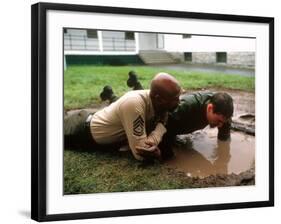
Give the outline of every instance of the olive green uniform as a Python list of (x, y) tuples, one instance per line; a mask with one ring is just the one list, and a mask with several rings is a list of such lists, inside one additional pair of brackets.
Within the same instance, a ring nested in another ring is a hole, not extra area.
[[(179, 104), (175, 111), (170, 114), (167, 125), (167, 133), (164, 135), (163, 140), (160, 145), (161, 150), (164, 157), (168, 154), (172, 153), (171, 146), (175, 139), (176, 135), (192, 133), (193, 132), (204, 128), (208, 125), (208, 121), (206, 115), (206, 111), (207, 105), (210, 101), (211, 97), (215, 94), (211, 92), (205, 93), (201, 93), (187, 94), (181, 96)], [(230, 122), (223, 124), (223, 127), (219, 128), (218, 137), (221, 140), (227, 140), (230, 136)]]

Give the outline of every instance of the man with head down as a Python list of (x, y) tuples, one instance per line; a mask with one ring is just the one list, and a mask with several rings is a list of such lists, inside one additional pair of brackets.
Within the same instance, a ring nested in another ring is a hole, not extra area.
[(224, 92), (199, 92), (195, 93), (187, 94), (181, 96), (180, 102), (177, 108), (173, 112), (169, 114), (169, 118), (166, 126), (168, 131), (165, 134), (159, 147), (161, 150), (162, 155), (162, 159), (172, 158), (174, 155), (172, 147), (175, 142), (176, 135), (188, 134), (193, 132), (204, 128), (208, 125), (212, 128), (218, 128), (218, 134), (217, 136), (219, 140), (226, 141), (230, 139), (230, 135), (231, 119), (234, 110), (233, 101), (232, 97), (228, 94)]
[(151, 82), (150, 90), (141, 90), (131, 91), (125, 94), (116, 101), (107, 107), (93, 114), (90, 114), (83, 111), (65, 117), (64, 122), (64, 132), (65, 148), (71, 147), (104, 148), (110, 148), (119, 146), (127, 142), (134, 157), (138, 160), (143, 160), (161, 157), (161, 152), (157, 146), (161, 141), (163, 136), (167, 131), (165, 126), (168, 118), (168, 112), (172, 111), (178, 106), (181, 89), (178, 81), (172, 76), (166, 73), (158, 73)]

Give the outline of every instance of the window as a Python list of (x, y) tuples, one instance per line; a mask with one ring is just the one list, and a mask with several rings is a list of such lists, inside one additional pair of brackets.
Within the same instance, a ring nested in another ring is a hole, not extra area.
[(182, 37), (184, 39), (191, 38), (193, 36), (190, 34), (183, 34)]
[(97, 30), (87, 30), (87, 38), (97, 38)]
[(190, 62), (192, 62), (192, 53), (190, 52), (184, 52), (184, 60)]
[(128, 40), (134, 40), (135, 39), (134, 34), (134, 32), (125, 32), (125, 39)]
[(67, 30), (68, 29), (64, 28), (63, 29), (64, 34), (67, 34)]
[(219, 63), (226, 63), (227, 61), (227, 53), (225, 52), (216, 52), (216, 62)]

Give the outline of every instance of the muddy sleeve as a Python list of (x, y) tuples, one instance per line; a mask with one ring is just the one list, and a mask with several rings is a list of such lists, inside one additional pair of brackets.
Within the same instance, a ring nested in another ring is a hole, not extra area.
[(140, 156), (138, 154), (137, 148), (140, 147), (148, 150), (153, 145), (158, 145), (167, 129), (165, 127), (161, 122), (157, 124), (155, 128), (148, 136), (146, 132), (145, 121), (145, 105), (143, 101), (131, 98), (125, 101), (120, 105), (119, 109), (120, 119), (126, 133), (129, 145), (132, 151), (135, 158), (139, 160), (144, 159)]
[(228, 140), (229, 138), (230, 140), (230, 135), (231, 121), (228, 121), (230, 122), (226, 122), (221, 128), (218, 128), (218, 139), (224, 141)]

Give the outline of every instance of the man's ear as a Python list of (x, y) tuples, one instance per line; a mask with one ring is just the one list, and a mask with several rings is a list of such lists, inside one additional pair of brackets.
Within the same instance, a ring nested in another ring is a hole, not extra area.
[(211, 112), (213, 109), (213, 104), (211, 103), (210, 102), (207, 106), (207, 112)]

